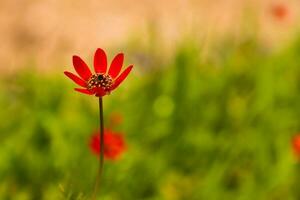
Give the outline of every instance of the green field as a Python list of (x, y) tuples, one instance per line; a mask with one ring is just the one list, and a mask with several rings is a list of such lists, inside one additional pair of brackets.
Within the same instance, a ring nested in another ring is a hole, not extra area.
[[(230, 39), (218, 43), (204, 59), (201, 45), (186, 38), (178, 45), (169, 59), (159, 54), (159, 48), (155, 46), (150, 50), (141, 51), (132, 47), (125, 55), (126, 62), (136, 61), (134, 70), (119, 88), (110, 95), (104, 97), (104, 112), (106, 126), (123, 133), (126, 139), (127, 151), (118, 161), (105, 161), (103, 182), (98, 200), (254, 200), (285, 200), (300, 199), (300, 166), (292, 150), (291, 139), (300, 129), (300, 39), (295, 38), (290, 45), (274, 50), (253, 39), (233, 43)], [(90, 136), (98, 127), (98, 99), (73, 91), (74, 84), (63, 75), (63, 71), (48, 73), (38, 73), (35, 66), (30, 66), (14, 74), (1, 76), (0, 91), (0, 147), (0, 200), (27, 200), (88, 199), (92, 193), (99, 160), (89, 151), (88, 144)], [(116, 126), (112, 126), (109, 119), (112, 113), (119, 113), (124, 121)], [(63, 70), (73, 70), (71, 64)]]

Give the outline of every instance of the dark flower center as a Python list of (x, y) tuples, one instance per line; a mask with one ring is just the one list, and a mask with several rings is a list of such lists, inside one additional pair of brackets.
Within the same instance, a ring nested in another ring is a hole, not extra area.
[(109, 91), (113, 83), (113, 80), (109, 75), (105, 74), (96, 74), (92, 75), (88, 82), (87, 87), (87, 89), (91, 90), (92, 89), (97, 88), (101, 88), (105, 90), (105, 91)]
[(103, 80), (104, 78), (102, 74), (99, 74), (101, 75), (97, 75), (99, 76), (97, 77), (99, 81)]

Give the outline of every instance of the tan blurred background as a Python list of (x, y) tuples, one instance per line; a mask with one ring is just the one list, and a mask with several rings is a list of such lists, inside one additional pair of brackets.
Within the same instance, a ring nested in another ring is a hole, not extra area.
[[(1, 45), (0, 52), (0, 71), (5, 72), (12, 72), (17, 69), (31, 65), (37, 65), (42, 70), (63, 68), (62, 64), (69, 65), (71, 55), (78, 54), (87, 57), (98, 47), (107, 48), (115, 48), (123, 51), (127, 42), (133, 39), (141, 43), (147, 43), (154, 31), (162, 46), (172, 50), (172, 46), (184, 36), (189, 35), (204, 41), (204, 48), (206, 48), (219, 37), (231, 35), (238, 39), (241, 34), (256, 32), (259, 38), (268, 45), (275, 46), (290, 39), (292, 34), (299, 29), (300, 0), (294, 0), (277, 1), (271, 0), (219, 0), (215, 1), (207, 0), (164, 0), (158, 1), (142, 0), (138, 1), (130, 0), (111, 1), (107, 0), (93, 0), (89, 1), (79, 0), (47, 0), (43, 1), (31, 0), (0, 0), (0, 41)], [(287, 6), (288, 14), (284, 20), (276, 20), (270, 13), (273, 4), (283, 3)], [(248, 23), (256, 23), (257, 30), (247, 30)]]

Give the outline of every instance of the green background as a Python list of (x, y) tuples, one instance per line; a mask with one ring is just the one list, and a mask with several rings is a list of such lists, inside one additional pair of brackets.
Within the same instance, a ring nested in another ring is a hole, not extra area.
[[(117, 90), (104, 97), (104, 110), (105, 122), (108, 127), (112, 113), (117, 113), (122, 116), (124, 122), (115, 126), (109, 125), (111, 129), (123, 133), (126, 140), (127, 150), (120, 160), (105, 162), (103, 182), (98, 200), (203, 200), (235, 199), (242, 200), (265, 199), (300, 199), (300, 166), (292, 150), (291, 142), (293, 135), (299, 131), (300, 101), (300, 40), (296, 38), (288, 45), (275, 51), (260, 43), (254, 38), (236, 42), (229, 38), (218, 43), (204, 60), (202, 56), (201, 43), (187, 36), (176, 46), (174, 52), (167, 60), (159, 51), (159, 44), (154, 42), (150, 48), (139, 48), (133, 41), (126, 47), (125, 56), (126, 64), (134, 62), (135, 66), (133, 71)], [(18, 72), (7, 76), (1, 76), (0, 93), (0, 121), (0, 199), (11, 200), (90, 199), (99, 161), (89, 150), (88, 143), (90, 136), (98, 127), (98, 103), (97, 98), (78, 93), (73, 90), (74, 84), (63, 75), (63, 71), (47, 73), (40, 73), (33, 64)], [(83, 59), (92, 64), (92, 50), (91, 57)], [(63, 70), (74, 70), (71, 64)]]

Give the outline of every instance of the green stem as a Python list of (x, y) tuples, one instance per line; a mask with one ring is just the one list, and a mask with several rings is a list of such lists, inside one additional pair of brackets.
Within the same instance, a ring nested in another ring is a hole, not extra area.
[(100, 126), (100, 133), (99, 131), (100, 139), (100, 146), (99, 163), (98, 173), (97, 175), (95, 185), (93, 196), (92, 200), (96, 200), (96, 195), (97, 195), (100, 182), (101, 176), (102, 176), (104, 161), (104, 127), (103, 110), (103, 101), (102, 97), (99, 97), (99, 116), (100, 122), (99, 120)]

